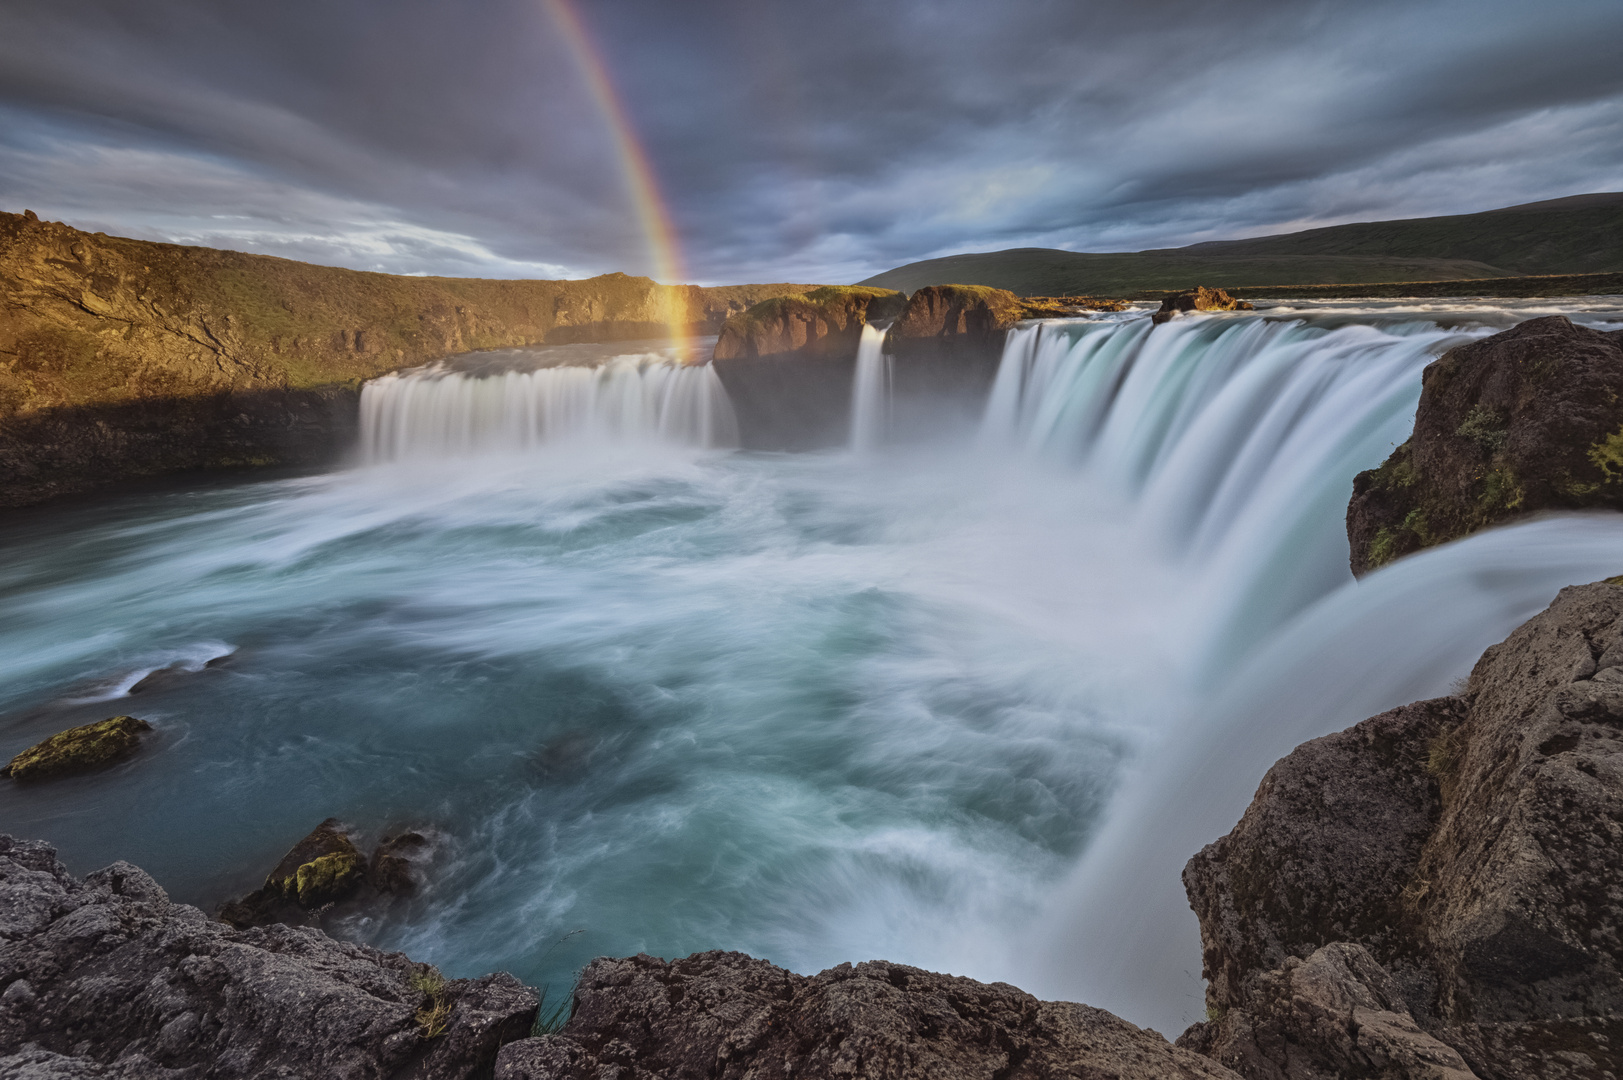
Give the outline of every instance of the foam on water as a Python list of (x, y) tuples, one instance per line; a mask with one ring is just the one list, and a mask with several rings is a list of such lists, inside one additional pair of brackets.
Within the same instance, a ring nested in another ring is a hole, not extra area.
[[(182, 660), (162, 683), (116, 706), (155, 723), (150, 749), (111, 773), (0, 796), (6, 830), (52, 840), (78, 872), (124, 857), (149, 868), (177, 898), (207, 905), (254, 886), (292, 841), (329, 815), (372, 835), (404, 825), (434, 826), (446, 839), (431, 884), (414, 900), (347, 925), (348, 932), (468, 975), (499, 967), (561, 990), (590, 955), (738, 947), (802, 970), (879, 956), (1085, 999), (1170, 1030), (1199, 1012), (1198, 945), (1176, 878), (1183, 859), (1232, 824), (1268, 763), (1299, 741), (1448, 685), (1482, 649), (1568, 584), (1618, 572), (1623, 534), (1616, 517), (1551, 519), (1470, 538), (1351, 582), (1341, 527), (1350, 479), (1406, 436), (1423, 365), (1450, 343), (1490, 331), (1499, 315), (1403, 311), (1186, 318), (1152, 330), (1141, 314), (1044, 324), (1012, 335), (977, 443), (799, 455), (729, 453), (714, 373), (637, 355), (592, 368), (438, 369), (371, 383), (365, 392), (368, 465), (317, 477), (183, 489), (23, 514), (0, 530), (0, 734), (17, 747), (112, 708), (82, 694)], [(193, 662), (230, 647), (223, 666)]]

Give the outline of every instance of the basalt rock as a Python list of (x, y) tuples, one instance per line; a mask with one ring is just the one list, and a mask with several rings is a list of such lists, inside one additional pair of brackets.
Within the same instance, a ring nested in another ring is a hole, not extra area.
[(14, 506), (171, 471), (244, 466), (319, 464), (346, 448), (355, 432), (359, 381), (447, 355), (488, 348), (718, 332), (725, 317), (769, 296), (805, 292), (806, 285), (668, 286), (616, 273), (582, 281), (496, 281), (395, 276), (310, 265), (271, 257), (90, 234), (28, 215), (0, 213), (0, 506)]
[[(489, 1075), (499, 1046), (528, 1034), (537, 1012), (538, 994), (505, 974), (442, 983), (424, 977), (431, 970), (400, 955), (331, 939), (317, 930), (279, 925), (242, 931), (208, 919), (194, 907), (172, 903), (159, 885), (137, 867), (120, 862), (78, 881), (67, 872), (47, 845), (0, 836), (0, 1076), (196, 1080), (251, 1080), (298, 1077), (453, 1080)], [(430, 1038), (423, 1022), (435, 999), (421, 987), (433, 983), (444, 1009)]]
[(559, 1034), (512, 1042), (501, 1049), (496, 1069), (497, 1080), (700, 1080), (706, 1078), (850, 1077), (871, 1080), (957, 1080), (963, 1078), (1132, 1077), (1136, 1080), (1233, 1078), (1231, 1071), (1101, 1010), (1077, 1004), (1041, 1001), (1006, 984), (987, 984), (884, 962), (840, 965), (813, 977), (801, 976), (739, 953), (708, 952), (669, 963), (649, 956), (595, 960), (584, 970), (576, 991), (573, 1016)]
[(983, 286), (957, 285), (937, 285), (920, 289), (909, 297), (906, 307), (889, 332), (887, 342), (893, 351), (906, 352), (915, 342), (940, 341), (995, 342), (1000, 349), (1005, 332), (1026, 315), (1023, 302), (1011, 292)]
[(405, 895), (415, 891), (417, 883), (413, 868), (432, 845), (421, 833), (407, 832), (381, 840), (370, 860), (364, 857), (337, 819), (328, 818), (294, 846), (267, 876), (262, 887), (249, 895), (222, 905), (218, 918), (239, 928), (285, 923), (292, 925), (319, 925), (320, 919), (333, 905), (346, 904), (337, 914), (347, 914), (349, 908), (364, 907), (390, 895)]
[(141, 736), (152, 729), (148, 721), (121, 714), (100, 722), (78, 726), (59, 733), (17, 754), (0, 773), (19, 782), (36, 781), (98, 769), (129, 757), (139, 748)]
[(1529, 320), (1507, 331), (1453, 349), (1425, 369), (1413, 435), (1378, 468), (1357, 475), (1347, 517), (1352, 570), (1360, 575), (1407, 553), (1458, 538), (1475, 530), (1537, 511), (1589, 508), (1623, 509), (1623, 332), (1603, 333), (1573, 324), (1564, 315)]
[(1217, 311), (1254, 310), (1251, 303), (1233, 298), (1224, 289), (1213, 289), (1203, 286), (1166, 296), (1162, 301), (1161, 307), (1153, 316), (1153, 322), (1158, 325), (1170, 320), (1176, 314), (1194, 311)]
[(1190, 861), (1183, 878), (1201, 924), (1210, 1020), (1186, 1031), (1179, 1044), (1208, 1054), (1254, 1080), (1343, 1077), (1605, 1077), (1623, 1072), (1623, 700), (1623, 585), (1600, 583), (1564, 590), (1549, 608), (1482, 655), (1462, 695), (1406, 706), (1298, 748), (1271, 769), (1239, 825)]

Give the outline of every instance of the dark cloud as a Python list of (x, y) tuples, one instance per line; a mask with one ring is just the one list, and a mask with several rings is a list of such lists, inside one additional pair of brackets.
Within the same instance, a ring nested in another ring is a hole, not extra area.
[[(1373, 217), (1463, 212), (1583, 191), (1623, 189), (1623, 9), (1614, 0), (1375, 2), (1023, 2), (766, 3), (761, 0), (579, 0), (662, 182), (695, 279), (853, 280), (902, 262), (949, 252), (1033, 244), (1085, 250), (1129, 250)], [(0, 10), (0, 202), (96, 228), (400, 272), (511, 275), (646, 271), (651, 265), (604, 121), (542, 0), (293, 0), (275, 5), (224, 0), (13, 0)]]

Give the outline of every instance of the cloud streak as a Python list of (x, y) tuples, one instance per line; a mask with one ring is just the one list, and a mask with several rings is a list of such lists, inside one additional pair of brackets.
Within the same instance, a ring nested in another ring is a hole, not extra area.
[[(1041, 244), (1078, 250), (1131, 250), (1373, 218), (1463, 212), (1623, 185), (1623, 70), (1614, 57), (1623, 15), (1615, 0), (1565, 0), (1537, 6), (1493, 0), (1429, 0), (1351, 5), (1300, 0), (1058, 4), (1033, 1), (990, 8), (964, 0), (806, 5), (745, 0), (604, 0), (583, 6), (661, 180), (697, 280), (854, 280), (905, 261), (958, 251)], [(15, 0), (0, 13), (0, 203), (115, 232), (231, 246), (369, 269), (497, 276), (573, 276), (618, 269), (647, 272), (647, 254), (608, 132), (538, 0), (247, 3), (193, 0)]]

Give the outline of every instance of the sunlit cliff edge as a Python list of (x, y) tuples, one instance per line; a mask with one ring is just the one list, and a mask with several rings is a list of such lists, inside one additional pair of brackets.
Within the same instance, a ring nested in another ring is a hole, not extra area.
[(487, 348), (662, 337), (671, 332), (716, 333), (728, 316), (765, 298), (812, 289), (806, 284), (760, 284), (719, 287), (669, 286), (617, 273), (579, 281), (493, 280), (395, 276), (301, 263), (274, 257), (89, 234), (26, 214), (0, 213), (0, 506), (16, 506), (144, 475), (207, 467), (315, 463), (344, 444), (354, 423), (354, 398), (361, 380), (451, 354)]

